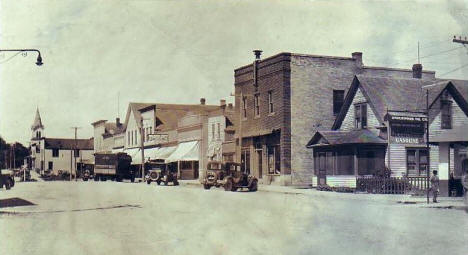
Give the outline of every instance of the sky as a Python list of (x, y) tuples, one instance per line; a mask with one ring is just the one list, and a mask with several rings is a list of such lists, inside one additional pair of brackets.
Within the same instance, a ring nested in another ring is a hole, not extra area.
[(254, 58), (252, 50), (261, 48), (264, 58), (282, 52), (351, 57), (351, 52), (362, 51), (364, 65), (406, 68), (417, 62), (417, 45), (420, 44), (420, 59), (424, 69), (436, 71), (436, 78), (468, 79), (468, 49), (452, 42), (453, 35), (468, 36), (468, 1), (316, 1), (298, 0), (216, 1), (116, 0), (112, 1), (62, 0), (0, 0), (0, 49), (35, 48), (41, 51), (44, 64), (39, 67), (35, 65), (37, 55), (30, 52), (26, 56), (0, 51), (0, 135), (8, 142), (18, 141), (27, 145), (31, 136), (30, 128), (37, 108), (39, 108), (47, 137), (73, 138), (73, 126), (81, 127), (78, 132), (78, 138), (89, 138), (93, 136), (92, 122), (103, 119), (113, 121), (118, 116), (124, 120), (129, 102), (172, 103), (199, 103), (200, 98), (205, 97), (208, 104), (219, 104), (220, 99), (233, 100), (229, 95), (233, 90), (235, 68), (251, 63)]

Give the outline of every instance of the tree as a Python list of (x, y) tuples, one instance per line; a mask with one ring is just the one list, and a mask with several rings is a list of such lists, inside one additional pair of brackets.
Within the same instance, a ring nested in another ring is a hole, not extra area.
[(30, 152), (28, 148), (23, 146), (22, 144), (18, 142), (14, 143), (14, 147), (10, 144), (6, 143), (6, 142), (0, 135), (0, 168), (8, 168), (11, 161), (13, 157), (12, 146), (14, 149), (14, 155), (15, 160), (13, 168), (14, 167), (18, 167), (22, 165), (24, 161), (24, 159), (28, 157), (30, 154)]

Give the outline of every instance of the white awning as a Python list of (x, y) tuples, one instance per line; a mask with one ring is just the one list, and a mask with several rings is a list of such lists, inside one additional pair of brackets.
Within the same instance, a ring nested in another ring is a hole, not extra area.
[(198, 161), (199, 159), (199, 142), (197, 141), (192, 141), (188, 142), (183, 142), (178, 144), (177, 148), (164, 162), (169, 163), (179, 161)]
[(169, 147), (160, 147), (158, 151), (157, 151), (155, 156), (150, 158), (153, 160), (160, 159), (164, 159), (164, 160), (171, 156), (171, 154), (175, 152), (177, 148), (177, 146), (173, 146)]
[(124, 152), (124, 148), (122, 147), (123, 148), (113, 149), (112, 148), (112, 153), (115, 153)]

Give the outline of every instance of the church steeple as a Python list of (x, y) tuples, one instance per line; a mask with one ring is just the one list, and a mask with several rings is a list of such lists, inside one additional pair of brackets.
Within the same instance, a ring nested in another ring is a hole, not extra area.
[(34, 131), (38, 129), (44, 129), (44, 127), (42, 123), (39, 111), (39, 110), (37, 107), (35, 118), (33, 123), (31, 127), (31, 130)]

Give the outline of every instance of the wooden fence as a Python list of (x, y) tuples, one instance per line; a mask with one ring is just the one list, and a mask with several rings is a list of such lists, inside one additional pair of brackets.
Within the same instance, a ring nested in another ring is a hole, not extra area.
[(371, 193), (378, 194), (405, 194), (410, 192), (415, 193), (419, 193), (427, 189), (428, 182), (426, 177), (372, 177), (360, 177), (362, 176), (356, 178), (356, 190), (358, 191)]

